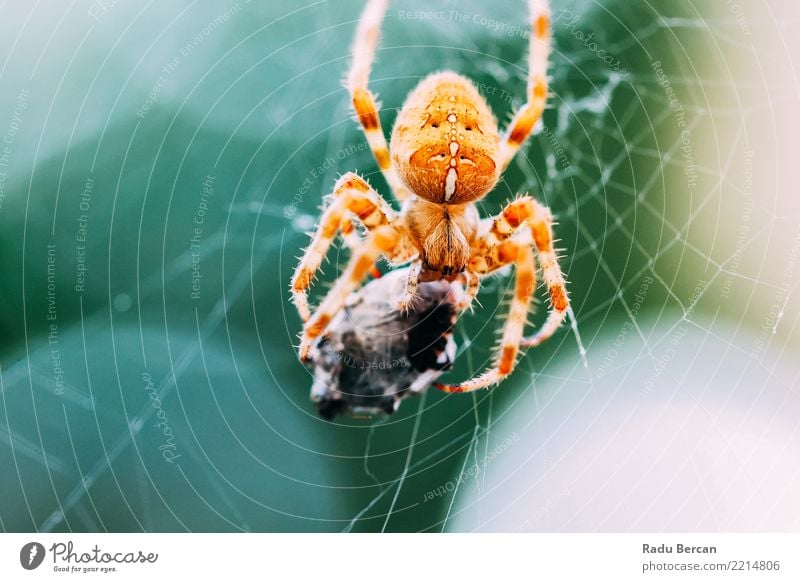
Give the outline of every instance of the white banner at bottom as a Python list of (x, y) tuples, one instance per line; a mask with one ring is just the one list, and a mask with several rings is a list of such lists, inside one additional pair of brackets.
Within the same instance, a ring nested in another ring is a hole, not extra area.
[(150, 580), (223, 579), (233, 581), (260, 580), (381, 581), (504, 581), (648, 580), (661, 581), (681, 580), (800, 581), (800, 534), (307, 534), (1, 534), (0, 539), (0, 580), (107, 580), (111, 581)]

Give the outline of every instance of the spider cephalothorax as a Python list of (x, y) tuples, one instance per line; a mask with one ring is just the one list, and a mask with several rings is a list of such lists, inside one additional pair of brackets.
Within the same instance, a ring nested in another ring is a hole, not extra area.
[[(502, 136), (489, 106), (471, 82), (457, 73), (446, 71), (429, 75), (411, 92), (395, 120), (389, 148), (381, 127), (375, 100), (367, 85), (381, 22), (389, 0), (368, 0), (357, 30), (347, 84), (355, 110), (379, 166), (402, 208), (398, 214), (365, 180), (354, 173), (346, 173), (336, 184), (311, 242), (295, 272), (292, 282), (293, 299), (305, 324), (300, 349), (300, 358), (307, 359), (311, 343), (322, 335), (347, 298), (357, 288), (382, 255), (392, 264), (410, 263), (404, 292), (397, 299), (398, 309), (407, 309), (414, 299), (419, 281), (445, 279), (465, 286), (466, 292), (458, 307), (463, 312), (478, 293), (480, 278), (512, 263), (516, 268), (515, 291), (495, 366), (472, 380), (439, 388), (448, 391), (470, 391), (498, 382), (512, 371), (520, 347), (536, 345), (550, 337), (563, 321), (570, 304), (553, 245), (551, 212), (528, 195), (510, 202), (497, 217), (481, 219), (475, 204), (495, 187), (504, 169), (529, 136), (544, 110), (547, 94), (547, 63), (550, 47), (549, 7), (546, 0), (529, 0), (531, 30), (527, 100)], [(305, 294), (329, 247), (339, 232), (353, 253), (349, 265), (312, 316)], [(551, 301), (551, 313), (543, 327), (531, 338), (522, 337), (528, 311), (536, 286), (535, 249)], [(353, 224), (360, 223), (369, 235), (363, 240)]]

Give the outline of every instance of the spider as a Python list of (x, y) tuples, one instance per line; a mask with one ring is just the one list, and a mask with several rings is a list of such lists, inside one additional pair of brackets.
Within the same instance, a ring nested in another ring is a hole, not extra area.
[[(397, 299), (397, 309), (409, 309), (420, 281), (446, 280), (464, 285), (463, 300), (459, 302), (459, 314), (469, 308), (479, 292), (480, 279), (512, 263), (516, 272), (514, 293), (494, 365), (476, 377), (457, 384), (434, 384), (444, 392), (468, 392), (496, 384), (513, 372), (520, 348), (538, 345), (552, 335), (564, 320), (570, 303), (553, 244), (551, 211), (528, 195), (515, 198), (497, 216), (482, 219), (475, 204), (493, 189), (507, 166), (526, 141), (543, 113), (548, 93), (547, 68), (551, 38), (548, 0), (528, 0), (531, 25), (527, 100), (501, 135), (490, 107), (469, 79), (449, 70), (428, 75), (411, 91), (396, 119), (388, 146), (380, 123), (375, 96), (367, 87), (382, 20), (388, 7), (388, 0), (368, 0), (359, 22), (352, 51), (354, 57), (345, 83), (373, 154), (395, 197), (403, 205), (399, 213), (359, 175), (350, 171), (337, 180), (310, 243), (299, 262), (291, 282), (293, 300), (304, 324), (299, 350), (300, 360), (307, 361), (312, 343), (324, 333), (330, 322), (383, 256), (391, 265), (410, 264), (404, 291)], [(328, 249), (339, 232), (352, 253), (348, 265), (312, 316), (306, 293)], [(537, 271), (535, 253), (550, 297), (550, 314), (540, 330), (531, 337), (524, 337), (524, 329), (535, 288)], [(363, 240), (354, 226), (360, 222), (367, 234)]]

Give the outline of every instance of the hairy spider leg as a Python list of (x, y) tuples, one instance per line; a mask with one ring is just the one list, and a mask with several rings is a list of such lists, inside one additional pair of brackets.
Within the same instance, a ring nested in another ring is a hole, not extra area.
[(314, 340), (322, 335), (331, 321), (343, 306), (348, 295), (357, 289), (372, 267), (381, 255), (391, 256), (403, 236), (400, 230), (390, 225), (383, 225), (374, 229), (357, 251), (353, 254), (345, 271), (337, 280), (313, 315), (304, 325), (299, 352), (300, 358), (304, 360), (308, 359), (309, 352)]
[(368, 83), (382, 21), (388, 6), (388, 0), (369, 0), (362, 14), (358, 24), (352, 50), (353, 57), (346, 83), (356, 115), (364, 131), (369, 145), (378, 165), (391, 189), (394, 196), (401, 202), (409, 197), (409, 190), (399, 177), (393, 166), (387, 142), (378, 115), (379, 108), (374, 95), (368, 88)]
[(505, 323), (500, 347), (494, 365), (475, 378), (453, 385), (435, 384), (436, 388), (448, 392), (471, 392), (500, 382), (514, 370), (531, 302), (536, 286), (536, 268), (533, 250), (529, 242), (507, 241), (492, 247), (493, 254), (500, 257), (494, 264), (495, 269), (512, 262), (515, 264), (515, 285), (514, 294)]
[(397, 308), (406, 314), (412, 306), (417, 294), (420, 276), (423, 266), (423, 261), (418, 258), (413, 261), (410, 265), (404, 291), (402, 295), (398, 300), (396, 304)]
[[(511, 262), (511, 255), (516, 253), (517, 275), (516, 291), (508, 321), (497, 366), (474, 379), (454, 385), (436, 385), (440, 389), (449, 392), (463, 392), (476, 390), (500, 381), (512, 371), (518, 348), (538, 345), (550, 337), (564, 320), (569, 306), (565, 280), (558, 263), (553, 243), (552, 227), (553, 219), (550, 210), (529, 196), (523, 196), (512, 202), (495, 218), (486, 237), (487, 244), (485, 252), (472, 257), (469, 268), (483, 276)], [(516, 326), (510, 332), (507, 327), (525, 303), (525, 318), (531, 297), (526, 298), (520, 283), (520, 269), (528, 269), (524, 252), (521, 267), (519, 248), (530, 248), (531, 244), (536, 248), (542, 273), (550, 298), (550, 312), (544, 326), (532, 338), (524, 338), (522, 334), (525, 323), (524, 317), (517, 336)], [(511, 239), (523, 227), (527, 227), (531, 238)], [(510, 341), (516, 341), (515, 348), (510, 346)]]
[(547, 67), (551, 48), (551, 33), (550, 12), (547, 0), (529, 0), (529, 10), (531, 30), (529, 48), (529, 68), (527, 86), (527, 101), (517, 112), (503, 135), (500, 152), (501, 168), (505, 169), (528, 138), (541, 117), (545, 107), (548, 93)]
[(387, 202), (362, 178), (352, 172), (348, 172), (338, 180), (329, 199), (310, 244), (302, 256), (291, 281), (291, 287), (294, 303), (302, 320), (307, 321), (311, 315), (308, 303), (307, 292), (329, 248), (339, 231), (343, 232), (346, 241), (350, 238), (348, 245), (355, 251), (362, 247), (362, 241), (354, 242), (352, 237), (356, 235), (351, 218), (355, 218), (369, 230), (392, 223), (395, 219), (395, 214)]

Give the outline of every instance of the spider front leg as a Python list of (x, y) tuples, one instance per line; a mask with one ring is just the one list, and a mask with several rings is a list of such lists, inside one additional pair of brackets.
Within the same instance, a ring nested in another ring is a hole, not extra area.
[(391, 225), (383, 225), (373, 230), (368, 237), (352, 256), (346, 269), (326, 296), (312, 317), (304, 325), (299, 352), (301, 360), (308, 359), (309, 352), (314, 340), (323, 334), (329, 324), (343, 306), (348, 295), (356, 290), (375, 263), (381, 255), (391, 256), (401, 240), (401, 231)]
[[(504, 333), (502, 347), (497, 366), (474, 379), (455, 385), (435, 385), (446, 392), (466, 392), (489, 386), (500, 381), (513, 370), (518, 349), (522, 347), (535, 346), (549, 338), (562, 323), (570, 306), (563, 275), (558, 264), (553, 242), (552, 227), (553, 221), (551, 211), (529, 196), (524, 196), (510, 203), (494, 221), (485, 236), (486, 249), (472, 258), (470, 264), (472, 269), (481, 274), (487, 274), (515, 260), (517, 265), (517, 279), (514, 299)], [(529, 270), (527, 254), (531, 252), (531, 265), (533, 261), (531, 245), (535, 246), (540, 262), (542, 273), (551, 301), (551, 311), (543, 327), (532, 338), (524, 338), (523, 334), (530, 298), (525, 296), (525, 286), (530, 278), (531, 285), (535, 288), (535, 267), (531, 278), (524, 274)], [(519, 239), (510, 239), (521, 227), (528, 227), (530, 236)], [(524, 305), (524, 316), (520, 319), (519, 314)]]
[(394, 212), (386, 202), (365, 180), (350, 171), (338, 180), (331, 195), (330, 201), (322, 215), (311, 243), (301, 258), (300, 262), (296, 268), (291, 283), (293, 301), (303, 322), (309, 320), (310, 312), (307, 296), (307, 291), (322, 261), (337, 233), (341, 231), (349, 247), (353, 250), (360, 249), (362, 244), (352, 222), (354, 216), (369, 230), (391, 223), (394, 219)]
[(347, 86), (355, 112), (364, 131), (371, 150), (395, 197), (399, 200), (406, 200), (409, 195), (408, 189), (400, 179), (393, 165), (385, 136), (382, 129), (378, 113), (379, 108), (374, 95), (368, 88), (369, 77), (380, 32), (380, 27), (388, 6), (388, 0), (368, 0), (358, 24), (352, 50), (353, 59), (347, 77)]
[(515, 288), (514, 294), (504, 328), (501, 344), (494, 367), (486, 371), (476, 378), (454, 385), (435, 384), (436, 388), (448, 392), (469, 392), (490, 386), (499, 382), (514, 370), (530, 305), (536, 286), (536, 271), (533, 250), (528, 242), (507, 241), (490, 249), (496, 255), (502, 255), (495, 268), (513, 261), (516, 266)]
[(541, 117), (545, 107), (548, 93), (547, 69), (551, 46), (551, 32), (549, 4), (547, 0), (529, 0), (529, 11), (531, 28), (529, 50), (529, 69), (527, 87), (527, 101), (518, 111), (509, 125), (503, 137), (501, 145), (501, 166), (504, 170), (528, 138)]
[(404, 292), (397, 301), (396, 308), (407, 314), (417, 296), (417, 291), (423, 264), (422, 260), (418, 258), (410, 264)]

